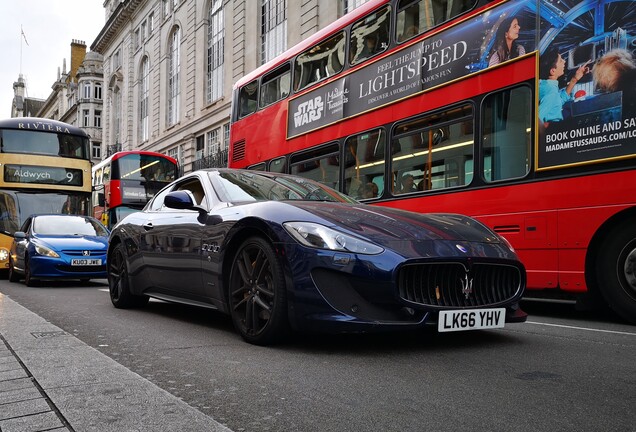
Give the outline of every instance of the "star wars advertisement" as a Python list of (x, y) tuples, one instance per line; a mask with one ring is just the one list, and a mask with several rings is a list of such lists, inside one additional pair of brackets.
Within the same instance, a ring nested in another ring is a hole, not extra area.
[(290, 101), (288, 115), (288, 137), (293, 137), (355, 115), (374, 109), (420, 92), (428, 90), (535, 51), (537, 44), (537, 1), (515, 0), (490, 9), (485, 12), (394, 53), (350, 74)]
[(636, 1), (580, 1), (562, 0), (542, 3), (540, 30), (538, 81), (538, 136), (537, 169), (545, 169), (636, 155), (634, 144), (636, 137), (636, 66), (634, 54), (636, 50)]

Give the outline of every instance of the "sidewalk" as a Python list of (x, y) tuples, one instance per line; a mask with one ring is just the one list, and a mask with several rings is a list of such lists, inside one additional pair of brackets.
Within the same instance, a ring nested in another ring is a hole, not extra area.
[(96, 350), (0, 293), (0, 432), (33, 431), (107, 431), (120, 432), (154, 431), (231, 432), (229, 429)]

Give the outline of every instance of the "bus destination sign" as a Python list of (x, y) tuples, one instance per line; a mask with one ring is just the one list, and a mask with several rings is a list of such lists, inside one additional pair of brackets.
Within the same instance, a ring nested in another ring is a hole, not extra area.
[(8, 183), (19, 183), (42, 184), (78, 186), (83, 186), (83, 175), (82, 170), (78, 169), (43, 166), (18, 165), (12, 164), (8, 164), (4, 166), (4, 181)]

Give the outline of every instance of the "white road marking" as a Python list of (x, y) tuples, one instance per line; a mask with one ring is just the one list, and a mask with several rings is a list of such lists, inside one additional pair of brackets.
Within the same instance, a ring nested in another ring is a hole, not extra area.
[(579, 330), (583, 330), (588, 331), (605, 333), (618, 334), (632, 336), (636, 336), (636, 333), (628, 332), (617, 331), (597, 329), (591, 328), (572, 326), (555, 324), (536, 322), (530, 321), (526, 321), (527, 324), (531, 324), (547, 326), (565, 328)]

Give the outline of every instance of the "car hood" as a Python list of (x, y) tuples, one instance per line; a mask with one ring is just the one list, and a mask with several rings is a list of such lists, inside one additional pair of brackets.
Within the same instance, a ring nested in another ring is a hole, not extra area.
[(384, 207), (361, 204), (353, 204), (301, 201), (288, 201), (287, 204), (303, 210), (326, 222), (402, 254), (406, 256), (487, 256), (499, 258), (516, 259), (515, 255), (501, 237), (476, 220), (463, 215), (435, 213), (422, 214)]
[(50, 236), (40, 236), (35, 237), (34, 239), (51, 247), (59, 250), (70, 249), (93, 250), (103, 250), (107, 249), (108, 241), (108, 237), (92, 236), (80, 236), (72, 237)]

